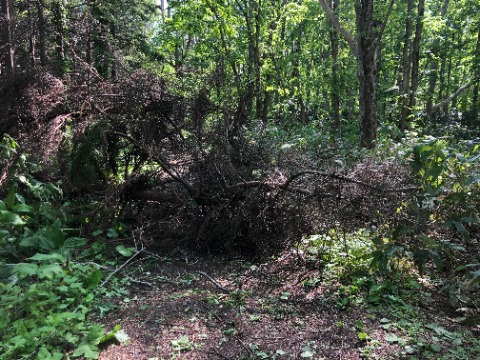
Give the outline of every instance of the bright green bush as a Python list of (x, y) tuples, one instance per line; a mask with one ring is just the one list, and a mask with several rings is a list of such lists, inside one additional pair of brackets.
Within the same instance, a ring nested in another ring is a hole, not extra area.
[[(3, 189), (4, 198), (0, 202), (0, 309), (0, 354), (2, 359), (32, 359), (95, 358), (99, 355), (98, 344), (114, 338), (120, 327), (105, 336), (102, 326), (94, 323), (89, 316), (93, 309), (97, 287), (102, 277), (101, 271), (90, 265), (74, 263), (75, 253), (87, 244), (87, 239), (78, 237), (79, 231), (71, 226), (68, 210), (70, 204), (65, 201), (60, 187), (52, 183), (41, 183), (28, 174), (27, 156), (22, 156), (23, 162), (9, 172), (7, 181)], [(4, 141), (0, 155), (3, 162), (11, 162), (11, 156), (19, 156), (18, 147), (13, 139), (8, 138), (8, 145)]]
[(102, 327), (93, 323), (88, 317), (94, 297), (93, 289), (97, 286), (102, 276), (101, 272), (89, 266), (71, 264), (61, 255), (54, 253), (49, 255), (43, 254), (37, 254), (30, 258), (26, 262), (2, 267), (9, 270), (11, 274), (8, 280), (0, 285), (0, 305), (3, 310), (0, 314), (0, 351), (5, 359), (62, 359), (65, 354), (69, 354), (73, 357), (97, 358), (98, 352), (97, 346), (101, 341), (104, 335)]
[[(404, 203), (397, 211), (397, 222), (384, 226), (388, 231), (381, 234), (374, 240), (375, 250), (372, 264), (383, 272), (390, 270), (403, 258), (410, 258), (422, 273), (426, 270), (427, 265), (434, 264), (438, 269), (443, 269), (445, 260), (458, 258), (455, 254), (464, 250), (470, 243), (471, 234), (478, 234), (480, 214), (479, 208), (480, 200), (480, 143), (475, 141), (455, 141), (445, 138), (436, 138), (430, 136), (419, 139), (410, 139), (407, 143), (411, 148), (405, 152), (405, 158), (411, 167), (418, 189), (408, 202)], [(478, 272), (472, 271), (472, 276), (478, 277)]]

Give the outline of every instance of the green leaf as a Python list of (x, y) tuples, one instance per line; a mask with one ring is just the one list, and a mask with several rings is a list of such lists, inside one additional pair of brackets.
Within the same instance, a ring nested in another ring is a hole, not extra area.
[(67, 249), (76, 249), (80, 248), (84, 246), (88, 243), (88, 240), (84, 238), (76, 237), (71, 237), (66, 240), (63, 246)]
[(131, 247), (127, 248), (123, 245), (118, 245), (116, 248), (116, 249), (121, 255), (126, 257), (130, 257), (136, 253), (137, 251), (138, 250), (134, 247)]
[(15, 206), (14, 207), (14, 211), (19, 214), (26, 215), (30, 215), (34, 213), (34, 209), (30, 206), (22, 203)]
[(1, 218), (3, 224), (6, 224), (16, 226), (23, 225), (27, 223), (17, 214), (7, 210), (0, 210), (0, 220)]
[(56, 253), (48, 254), (44, 254), (38, 253), (32, 256), (33, 257), (28, 258), (29, 260), (42, 261), (52, 261), (63, 262), (66, 260), (65, 257), (60, 254)]
[(14, 206), (16, 199), (16, 190), (17, 186), (12, 186), (10, 189), (10, 190), (5, 201), (7, 208), (12, 209)]
[(119, 236), (118, 231), (114, 228), (109, 228), (107, 231), (107, 237), (110, 238), (115, 238)]
[(363, 332), (359, 332), (357, 335), (358, 339), (361, 341), (365, 341), (369, 339), (369, 337), (367, 333)]
[(39, 267), (38, 276), (40, 279), (47, 278), (51, 279), (54, 275), (63, 273), (63, 269), (57, 264), (44, 264), (46, 265), (42, 265)]
[(304, 347), (302, 353), (299, 355), (303, 358), (310, 358), (314, 356), (315, 354), (309, 346), (305, 346), (307, 347)]
[(396, 335), (397, 334), (392, 333), (388, 333), (385, 335), (385, 339), (390, 343), (396, 343), (400, 342), (401, 338)]
[(366, 329), (366, 325), (361, 321), (360, 320), (356, 320), (355, 319), (354, 324), (359, 330), (363, 330)]
[(476, 270), (478, 271), (471, 272), (472, 278), (467, 282), (466, 287), (468, 289), (470, 289), (475, 285), (479, 283), (480, 283), (480, 270)]
[(46, 347), (41, 347), (37, 355), (37, 360), (60, 360), (63, 358), (63, 354), (62, 354), (58, 352), (50, 353)]
[(454, 221), (453, 224), (457, 231), (458, 232), (463, 235), (466, 239), (468, 239), (470, 238), (470, 234), (469, 232), (461, 222), (458, 222)]
[(99, 352), (97, 348), (94, 346), (87, 344), (82, 344), (73, 352), (72, 356), (74, 357), (78, 357), (83, 356), (87, 359), (95, 359), (99, 356)]
[(38, 269), (38, 267), (36, 264), (26, 263), (18, 263), (20, 264), (16, 264), (13, 269), (17, 274), (22, 275), (30, 276), (36, 274)]
[(43, 233), (44, 233), (45, 238), (49, 240), (43, 244), (45, 250), (49, 250), (49, 251), (61, 248), (65, 242), (65, 237), (61, 228), (60, 227), (60, 222), (56, 221), (53, 225), (45, 228)]
[(86, 280), (86, 284), (88, 289), (93, 289), (98, 286), (99, 283), (103, 276), (103, 274), (100, 270), (96, 269), (90, 273)]
[(417, 239), (421, 241), (430, 248), (440, 248), (440, 244), (438, 242), (428, 236), (420, 235), (416, 237), (418, 238)]
[(39, 237), (36, 233), (35, 235), (23, 238), (19, 243), (19, 246), (24, 247), (37, 247), (39, 242)]
[(121, 325), (119, 324), (117, 324), (112, 331), (106, 334), (99, 340), (99, 344), (102, 344), (109, 341), (114, 339), (116, 336), (117, 332), (121, 329)]
[(97, 230), (96, 230), (92, 232), (92, 236), (96, 237), (97, 236), (101, 235), (103, 232), (103, 230), (99, 229)]

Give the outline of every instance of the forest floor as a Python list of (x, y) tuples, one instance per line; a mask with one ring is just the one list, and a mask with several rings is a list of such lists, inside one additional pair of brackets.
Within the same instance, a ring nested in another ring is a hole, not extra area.
[(104, 304), (104, 309), (112, 309), (100, 320), (109, 330), (119, 323), (130, 339), (127, 343), (104, 347), (100, 360), (141, 359), (366, 359), (480, 359), (480, 327), (460, 325), (446, 294), (434, 288), (431, 283), (417, 283), (409, 289), (381, 292), (375, 287), (365, 290), (361, 283), (346, 285), (323, 279), (320, 269), (308, 268), (295, 252), (286, 252), (283, 256), (258, 264), (238, 260), (234, 261), (217, 258), (171, 258), (151, 257), (130, 266), (130, 272), (134, 267), (144, 283), (131, 283), (125, 288), (113, 287), (111, 292), (117, 295)]

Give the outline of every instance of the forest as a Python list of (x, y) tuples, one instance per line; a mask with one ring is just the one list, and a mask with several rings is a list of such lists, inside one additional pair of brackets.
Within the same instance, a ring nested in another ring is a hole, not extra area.
[(480, 359), (480, 2), (471, 0), (0, 0), (0, 309), (0, 359), (197, 359), (230, 360), (277, 359)]

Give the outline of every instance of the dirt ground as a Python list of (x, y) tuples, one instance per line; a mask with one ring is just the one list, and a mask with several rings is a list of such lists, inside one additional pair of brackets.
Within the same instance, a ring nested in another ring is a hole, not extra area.
[[(319, 279), (319, 269), (308, 269), (295, 253), (287, 252), (282, 257), (260, 264), (253, 264), (243, 261), (228, 261), (218, 258), (186, 258), (174, 260), (158, 258), (147, 265), (139, 264), (143, 283), (130, 284), (128, 295), (115, 301), (116, 308), (100, 320), (109, 329), (119, 323), (130, 338), (128, 344), (112, 344), (102, 350), (100, 360), (155, 359), (358, 359), (365, 358), (388, 359), (426, 359), (430, 356), (413, 354), (404, 343), (412, 337), (396, 328), (385, 326), (395, 315), (385, 313), (384, 307), (375, 307), (361, 301), (344, 304), (338, 294), (339, 285), (334, 283), (324, 284)], [(442, 300), (422, 302), (420, 296), (411, 313), (428, 313), (438, 320), (439, 315), (445, 322), (445, 326), (449, 326), (448, 308)], [(415, 315), (406, 323), (415, 326)]]

